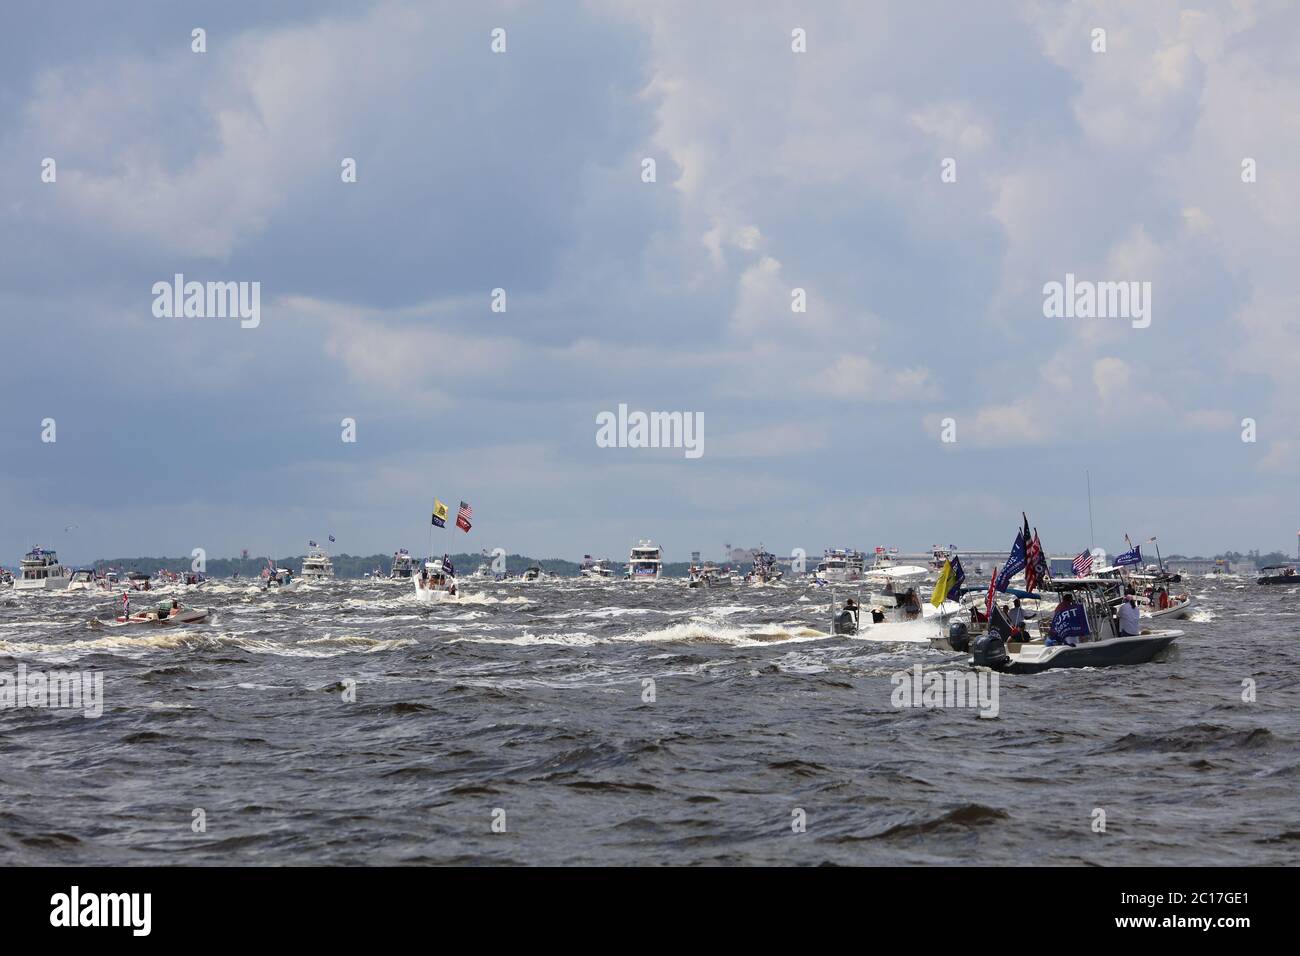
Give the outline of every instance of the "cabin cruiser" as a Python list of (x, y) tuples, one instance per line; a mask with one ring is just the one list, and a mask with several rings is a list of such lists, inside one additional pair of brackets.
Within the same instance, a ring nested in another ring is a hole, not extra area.
[(82, 568), (74, 571), (67, 586), (68, 590), (97, 590), (108, 586), (104, 579), (98, 575), (94, 569)]
[(411, 578), (417, 574), (416, 564), (406, 549), (402, 549), (394, 553), (391, 567), (388, 576), (388, 580), (403, 581)]
[(300, 577), (304, 581), (326, 581), (334, 579), (334, 570), (329, 555), (321, 548), (312, 546), (303, 561)]
[(888, 585), (891, 590), (898, 590), (905, 584), (919, 585), (929, 574), (928, 569), (922, 566), (898, 564), (898, 548), (876, 547), (872, 567), (864, 574), (864, 579), (875, 585)]
[(1182, 635), (1183, 631), (1142, 628), (1138, 635), (1121, 636), (1115, 611), (1125, 600), (1122, 583), (1115, 578), (1093, 578), (1055, 579), (1050, 587), (1083, 611), (1087, 630), (1074, 645), (1052, 638), (1050, 620), (1044, 628), (1044, 615), (1040, 615), (1038, 637), (1033, 636), (1028, 626), (1018, 642), (993, 625), (972, 644), (964, 622), (955, 622), (950, 626), (948, 639), (952, 649), (963, 652), (969, 645), (972, 665), (1014, 674), (1031, 674), (1054, 668), (1100, 667), (1147, 663)]
[(765, 551), (761, 549), (754, 553), (752, 568), (745, 578), (746, 583), (755, 584), (763, 584), (774, 583), (782, 579), (783, 573), (778, 564), (775, 554)]
[(660, 578), (662, 571), (662, 553), (660, 548), (647, 539), (642, 539), (636, 546), (631, 549), (629, 560), (625, 573), (625, 579), (639, 582), (654, 583)]
[(520, 579), (525, 582), (534, 582), (548, 580), (553, 576), (544, 570), (539, 563), (533, 562), (524, 572)]
[(865, 557), (862, 553), (852, 549), (826, 549), (822, 560), (814, 572), (814, 582), (821, 584), (837, 584), (857, 582), (863, 578)]
[(583, 563), (579, 570), (580, 577), (588, 579), (608, 579), (614, 577), (615, 571), (608, 559), (601, 561), (594, 561), (590, 555), (585, 555)]
[(1297, 573), (1295, 567), (1291, 565), (1274, 565), (1259, 569), (1260, 574), (1255, 583), (1262, 585), (1300, 585), (1300, 577)]
[(730, 575), (717, 567), (712, 561), (706, 561), (703, 565), (691, 565), (688, 574), (688, 587), (694, 588), (730, 587), (733, 583)]
[(22, 558), (19, 576), (14, 580), (14, 590), (65, 590), (71, 581), (72, 571), (59, 563), (56, 553), (36, 547)]
[(459, 592), (453, 563), (447, 558), (427, 559), (420, 575), (413, 578), (416, 597), (421, 603), (438, 603), (458, 598)]

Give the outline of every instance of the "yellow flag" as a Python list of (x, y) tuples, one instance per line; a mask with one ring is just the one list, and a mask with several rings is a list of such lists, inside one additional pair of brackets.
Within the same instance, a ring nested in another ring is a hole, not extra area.
[(930, 601), (933, 606), (938, 607), (943, 603), (954, 582), (954, 571), (950, 560), (945, 560)]
[(432, 519), (433, 524), (439, 527), (444, 527), (448, 512), (447, 506), (442, 502), (435, 498)]

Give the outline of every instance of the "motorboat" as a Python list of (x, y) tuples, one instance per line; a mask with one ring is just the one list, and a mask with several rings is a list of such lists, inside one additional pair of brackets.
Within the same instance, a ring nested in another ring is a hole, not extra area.
[(130, 590), (137, 591), (147, 591), (152, 589), (151, 576), (146, 572), (134, 571), (128, 573), (126, 577), (126, 585)]
[(1300, 585), (1300, 575), (1297, 575), (1296, 568), (1292, 565), (1274, 565), (1259, 569), (1260, 573), (1256, 580), (1257, 585)]
[[(1015, 674), (1030, 674), (1056, 668), (1105, 667), (1148, 663), (1184, 633), (1178, 630), (1154, 630), (1144, 627), (1138, 635), (1122, 635), (1114, 612), (1125, 599), (1122, 582), (1114, 578), (1092, 578), (1054, 579), (1050, 589), (1070, 598), (1071, 603), (1082, 608), (1088, 626), (1076, 644), (1067, 643), (1052, 636), (1050, 622), (1045, 626), (1040, 614), (1038, 635), (1035, 639), (1028, 627), (1023, 635), (1030, 640), (1012, 641), (1004, 631), (992, 626), (971, 645), (970, 665)], [(950, 628), (950, 640), (954, 649), (960, 649), (965, 623), (955, 621)]]
[(423, 603), (440, 603), (445, 601), (456, 600), (459, 596), (459, 590), (455, 574), (454, 565), (447, 558), (427, 559), (421, 573), (412, 579), (417, 600)]
[(865, 557), (862, 553), (852, 549), (825, 549), (823, 558), (814, 571), (814, 582), (820, 584), (843, 584), (852, 583), (862, 580), (865, 566)]
[(760, 549), (754, 553), (752, 568), (745, 578), (746, 583), (753, 584), (766, 584), (778, 582), (783, 578), (783, 572), (777, 562), (776, 554)]
[(407, 550), (403, 548), (394, 553), (391, 567), (387, 578), (392, 581), (405, 581), (410, 579), (418, 573), (416, 563)]
[(712, 562), (706, 562), (701, 565), (692, 565), (688, 572), (688, 587), (696, 588), (730, 587), (733, 583), (730, 574), (726, 573)]
[(178, 601), (162, 601), (154, 608), (126, 616), (119, 616), (109, 622), (101, 622), (104, 626), (116, 628), (144, 625), (158, 626), (202, 623), (208, 618), (208, 609), (182, 608)]
[(19, 576), (14, 580), (14, 590), (63, 590), (67, 588), (72, 579), (72, 570), (60, 564), (55, 551), (35, 547), (21, 559)]
[(92, 568), (81, 568), (74, 571), (66, 588), (71, 591), (88, 590), (95, 590), (107, 588), (107, 584), (99, 574)]
[(647, 539), (643, 539), (631, 549), (628, 563), (625, 573), (625, 579), (641, 583), (653, 583), (659, 580), (662, 573), (662, 550)]
[(583, 563), (578, 571), (581, 578), (598, 580), (614, 578), (615, 573), (612, 563), (607, 559), (600, 561), (594, 561), (590, 555), (585, 555)]
[(874, 560), (870, 569), (865, 572), (864, 579), (876, 585), (888, 585), (893, 589), (900, 589), (907, 585), (919, 585), (930, 573), (927, 568), (919, 565), (900, 564), (898, 560), (898, 548), (875, 547), (874, 552)]
[(274, 590), (287, 588), (295, 584), (297, 580), (291, 569), (280, 567), (273, 567), (269, 566), (261, 571), (261, 587), (265, 590)]
[(522, 573), (521, 580), (528, 583), (544, 581), (550, 579), (552, 576), (542, 568), (539, 563), (534, 562)]
[(11, 587), (14, 582), (13, 574), (6, 568), (0, 567), (0, 587)]
[(300, 576), (303, 581), (319, 582), (333, 580), (335, 576), (331, 560), (327, 552), (320, 548), (312, 545), (303, 561)]

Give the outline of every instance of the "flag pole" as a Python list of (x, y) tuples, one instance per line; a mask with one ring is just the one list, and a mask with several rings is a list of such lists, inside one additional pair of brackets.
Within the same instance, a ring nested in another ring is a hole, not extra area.
[(1086, 471), (1087, 486), (1088, 492), (1088, 506), (1090, 529), (1090, 552), (1095, 546), (1095, 534), (1093, 525), (1092, 499), (1091, 495), (1090, 472)]

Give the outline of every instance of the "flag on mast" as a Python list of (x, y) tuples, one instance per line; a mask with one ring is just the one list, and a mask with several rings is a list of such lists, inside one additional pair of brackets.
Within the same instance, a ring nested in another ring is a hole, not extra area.
[(448, 514), (447, 506), (442, 502), (435, 498), (431, 524), (440, 528), (444, 527)]
[(471, 528), (470, 520), (472, 516), (472, 510), (469, 504), (463, 501), (460, 502), (458, 514), (456, 521), (456, 526), (464, 532), (469, 532)]

